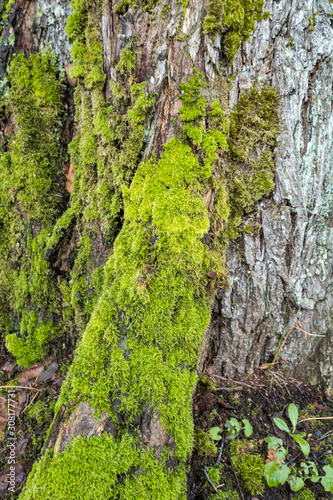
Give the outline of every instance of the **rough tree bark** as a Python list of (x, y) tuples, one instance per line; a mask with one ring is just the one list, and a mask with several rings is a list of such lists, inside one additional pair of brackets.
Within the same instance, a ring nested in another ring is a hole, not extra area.
[[(132, 158), (125, 157), (124, 168), (131, 162), (128, 175), (112, 186), (119, 197), (121, 183), (129, 186), (140, 161), (151, 158), (154, 152), (160, 157), (164, 145), (178, 134), (180, 126), (180, 85), (194, 76), (194, 69), (203, 74), (209, 89), (202, 92), (210, 106), (216, 98), (225, 105), (226, 117), (236, 105), (243, 90), (268, 85), (278, 89), (280, 96), (280, 130), (276, 159), (274, 191), (244, 213), (242, 227), (252, 227), (230, 243), (227, 249), (226, 266), (228, 285), (219, 282), (213, 304), (212, 318), (203, 340), (198, 372), (205, 366), (206, 372), (227, 375), (248, 371), (272, 359), (282, 332), (292, 331), (279, 354), (287, 363), (290, 373), (306, 381), (320, 384), (329, 392), (333, 386), (332, 279), (333, 231), (332, 227), (333, 183), (332, 133), (333, 115), (331, 93), (333, 78), (332, 64), (333, 40), (332, 6), (326, 0), (295, 0), (267, 1), (264, 8), (271, 16), (256, 23), (254, 33), (248, 41), (244, 41), (230, 65), (224, 45), (226, 27), (212, 34), (204, 30), (208, 8), (205, 0), (146, 2), (74, 2), (72, 8), (84, 11), (85, 21), (71, 41), (77, 40), (81, 30), (88, 30), (102, 47), (104, 81), (89, 85), (78, 69), (69, 75), (72, 64), (69, 44), (64, 35), (68, 16), (72, 10), (67, 1), (44, 1), (15, 2), (3, 29), (2, 75), (6, 74), (6, 68), (15, 49), (28, 55), (50, 44), (67, 76), (65, 99), (66, 126), (63, 135), (65, 141), (84, 136), (88, 107), (91, 121), (96, 118), (95, 105), (102, 95), (104, 103), (114, 103), (116, 93), (114, 84), (123, 85), (127, 104), (115, 106), (114, 113), (123, 116), (136, 105), (135, 96), (129, 97), (129, 85), (145, 82), (144, 96), (153, 95), (155, 102), (143, 110), (144, 136), (136, 140)], [(139, 412), (128, 428), (120, 396), (110, 390), (111, 410), (101, 406), (97, 417), (92, 399), (73, 396), (80, 384), (70, 382), (67, 386), (45, 446), (45, 451), (53, 449), (54, 455), (46, 454), (44, 475), (39, 468), (21, 498), (49, 498), (48, 487), (52, 480), (52, 457), (66, 450), (77, 436), (102, 437), (106, 435), (119, 440), (116, 452), (131, 464), (126, 468), (117, 463), (112, 485), (106, 484), (103, 498), (119, 498), (132, 498), (131, 494), (156, 499), (158, 484), (141, 480), (140, 476), (152, 476), (154, 467), (161, 483), (160, 498), (184, 498), (184, 486), (177, 484), (184, 480), (183, 457), (178, 456), (175, 435), (160, 417), (160, 407), (149, 400), (141, 404)], [(56, 279), (69, 280), (82, 236), (89, 230), (92, 250), (85, 271), (90, 278), (95, 268), (102, 268), (113, 251), (114, 241), (125, 219), (121, 209), (111, 226), (106, 228), (102, 208), (94, 225), (83, 216), (72, 219), (54, 245), (47, 248), (46, 257)], [(126, 142), (116, 136), (111, 152), (101, 139), (95, 152), (106, 161), (122, 165), (119, 155), (131, 140), (131, 114), (125, 124)], [(78, 298), (71, 322), (72, 335), (89, 337), (90, 314), (79, 304), (82, 290), (77, 289), (71, 296)], [(119, 61), (127, 46), (136, 53), (133, 68), (122, 76)], [(133, 447), (153, 452), (154, 465), (127, 456)], [(206, 186), (204, 197), (211, 222), (215, 195), (214, 187)], [(75, 105), (82, 110), (74, 123), (72, 88), (77, 84), (82, 91)], [(129, 357), (126, 331), (120, 311), (119, 327), (124, 355)], [(72, 159), (67, 164), (67, 190), (72, 191)], [(126, 429), (130, 440), (126, 446), (119, 429)], [(209, 128), (207, 116), (200, 116), (205, 129)], [(95, 169), (102, 178), (101, 170), (90, 163), (86, 170)], [(86, 39), (90, 52), (94, 53), (93, 41)], [(14, 31), (16, 44), (6, 42)], [(172, 497), (163, 480), (173, 485)], [(88, 64), (98, 66), (98, 56)], [(70, 488), (61, 498), (71, 498)], [(191, 446), (190, 442), (185, 445), (185, 457)], [(94, 480), (84, 471), (87, 483)], [(227, 164), (227, 158), (221, 154), (222, 165)], [(159, 464), (168, 476), (160, 475)], [(88, 278), (87, 289), (94, 288)], [(91, 377), (92, 386), (97, 378), (96, 374)], [(142, 273), (142, 287), (147, 276)], [(192, 378), (187, 387), (194, 387)], [(102, 320), (100, 329), (107, 328)], [(85, 109), (85, 99), (91, 100)], [(163, 455), (165, 448), (171, 453)]]

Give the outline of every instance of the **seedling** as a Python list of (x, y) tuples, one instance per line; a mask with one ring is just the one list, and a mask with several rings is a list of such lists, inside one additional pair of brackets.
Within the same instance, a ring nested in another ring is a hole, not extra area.
[(283, 419), (279, 418), (274, 418), (274, 422), (277, 427), (281, 430), (288, 433), (291, 438), (299, 445), (304, 455), (308, 456), (310, 452), (310, 447), (308, 443), (304, 438), (307, 433), (301, 433), (295, 434), (299, 414), (297, 408), (295, 404), (291, 403), (288, 408), (288, 414), (290, 421), (292, 425), (292, 430), (290, 430), (287, 424)]

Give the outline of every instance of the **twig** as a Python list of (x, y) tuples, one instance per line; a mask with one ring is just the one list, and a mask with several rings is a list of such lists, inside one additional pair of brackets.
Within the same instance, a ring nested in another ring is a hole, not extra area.
[(234, 388), (226, 387), (219, 387), (214, 389), (216, 390), (214, 391), (223, 391), (221, 390), (228, 391), (233, 391), (242, 390), (242, 387), (232, 387)]
[(320, 456), (315, 459), (317, 460), (314, 460), (314, 463), (318, 462), (320, 459), (321, 458), (325, 455), (330, 453), (329, 450), (326, 450), (325, 452), (320, 455)]
[(306, 331), (301, 328), (300, 328), (297, 326), (295, 326), (295, 330), (296, 329), (301, 332), (307, 335), (317, 337), (326, 337), (326, 335), (314, 334)]
[(243, 385), (252, 389), (255, 389), (257, 387), (265, 387), (264, 385), (260, 385), (252, 386), (246, 383), (239, 381), (237, 381), (224, 377), (214, 374), (213, 376), (217, 378), (237, 384)]
[(228, 451), (228, 456), (230, 460), (231, 465), (235, 476), (238, 487), (240, 494), (241, 494), (242, 500), (245, 500), (244, 497), (243, 493), (240, 486), (237, 475), (235, 470), (231, 459), (230, 458), (229, 452)]
[(205, 468), (203, 469), (205, 474), (208, 481), (217, 493), (218, 493), (217, 487), (216, 486), (213, 482), (209, 477), (207, 472)]
[(219, 464), (221, 460), (223, 450), (224, 446), (224, 440), (223, 438), (221, 445), (219, 449), (219, 452), (217, 460), (215, 464), (215, 466), (216, 468)]
[(0, 389), (5, 389), (10, 388), (21, 389), (32, 390), (40, 392), (43, 389), (32, 388), (34, 387), (17, 386), (0, 386)]
[(329, 417), (316, 417), (308, 418), (301, 420), (300, 420), (296, 423), (299, 423), (307, 421), (316, 420), (320, 420), (333, 419), (333, 416)]
[(29, 407), (30, 407), (38, 395), (38, 392), (36, 392), (31, 401), (20, 413), (20, 415), (24, 413), (28, 408)]

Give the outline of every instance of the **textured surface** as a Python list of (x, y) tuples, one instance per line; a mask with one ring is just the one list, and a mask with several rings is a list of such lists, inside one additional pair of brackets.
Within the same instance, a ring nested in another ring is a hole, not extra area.
[[(249, 87), (256, 77), (259, 82), (268, 81), (278, 88), (282, 96), (281, 109), (282, 128), (277, 159), (276, 188), (270, 200), (263, 201), (254, 219), (262, 225), (262, 230), (253, 235), (245, 234), (239, 246), (231, 245), (228, 254), (228, 267), (230, 287), (216, 303), (211, 332), (211, 354), (214, 359), (214, 369), (227, 374), (250, 369), (269, 359), (277, 348), (264, 297), (265, 290), (278, 340), (283, 330), (288, 309), (289, 313), (285, 331), (291, 327), (298, 313), (299, 327), (313, 335), (305, 335), (297, 329), (292, 330), (281, 355), (288, 363), (289, 371), (315, 383), (323, 382), (328, 389), (332, 385), (333, 341), (332, 251), (333, 247), (333, 172), (332, 143), (333, 111), (332, 107), (333, 59), (333, 28), (332, 5), (325, 1), (294, 1), (266, 2), (266, 9), (272, 13), (271, 18), (259, 24), (251, 41), (246, 43), (233, 64), (239, 72), (231, 90), (230, 105), (237, 101), (240, 90)], [(315, 24), (311, 29), (309, 19), (316, 11)]]

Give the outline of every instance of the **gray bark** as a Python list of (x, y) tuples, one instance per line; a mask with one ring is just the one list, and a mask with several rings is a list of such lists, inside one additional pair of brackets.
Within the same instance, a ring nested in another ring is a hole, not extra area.
[[(239, 71), (230, 93), (230, 105), (235, 104), (241, 90), (248, 87), (257, 78), (259, 83), (268, 81), (279, 89), (282, 98), (280, 113), (282, 122), (276, 171), (276, 188), (270, 200), (263, 201), (252, 218), (263, 227), (258, 235), (244, 234), (240, 245), (230, 244), (227, 265), (230, 287), (215, 303), (208, 351), (212, 359), (212, 371), (228, 375), (251, 370), (269, 359), (277, 348), (263, 293), (265, 289), (277, 338), (282, 334), (288, 309), (289, 315), (285, 330), (286, 334), (297, 316), (300, 327), (314, 335), (306, 335), (299, 330), (293, 329), (280, 356), (287, 361), (288, 372), (313, 383), (322, 383), (329, 391), (333, 382), (333, 294), (332, 258), (333, 242), (333, 177), (332, 136), (333, 120), (332, 97), (333, 71), (333, 28), (332, 5), (324, 0), (317, 1), (269, 0), (264, 7), (272, 13), (271, 18), (258, 24), (250, 42), (244, 44), (234, 63), (234, 71)], [(309, 19), (317, 11), (314, 30), (309, 29)]]

